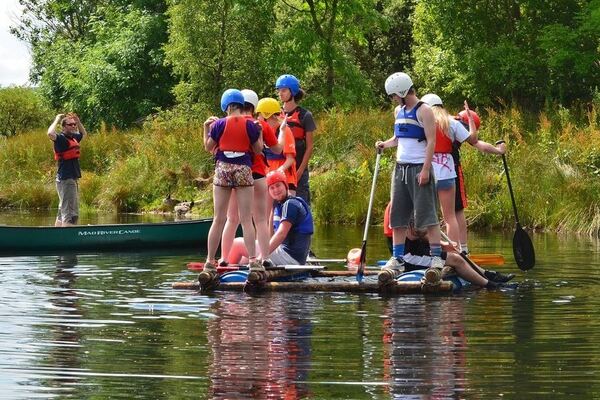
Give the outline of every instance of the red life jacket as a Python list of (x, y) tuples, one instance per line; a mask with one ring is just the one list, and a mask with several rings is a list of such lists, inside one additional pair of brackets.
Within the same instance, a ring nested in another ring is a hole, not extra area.
[(80, 156), (80, 145), (78, 141), (73, 137), (65, 136), (68, 142), (68, 147), (65, 151), (59, 152), (54, 151), (54, 160), (65, 160), (78, 159)]
[(436, 142), (434, 150), (434, 153), (451, 153), (453, 148), (452, 143), (450, 139), (436, 123)]
[[(268, 163), (266, 158), (264, 152), (254, 153), (252, 160), (252, 165), (251, 169), (253, 173), (264, 176), (268, 173)], [(263, 133), (263, 139), (266, 146), (269, 136), (272, 136), (271, 140), (274, 136), (276, 140), (275, 134), (272, 129), (265, 120), (259, 120)], [(249, 119), (253, 119), (250, 116)]]
[(287, 120), (287, 124), (292, 131), (293, 135), (295, 139), (305, 139), (305, 135), (306, 136), (304, 127), (302, 125), (300, 116), (301, 110), (298, 106), (292, 113), (288, 115)]
[(243, 152), (250, 153), (251, 151), (251, 145), (249, 136), (247, 132), (246, 125), (248, 118), (245, 116), (228, 116), (226, 119), (225, 127), (218, 144), (219, 151)]

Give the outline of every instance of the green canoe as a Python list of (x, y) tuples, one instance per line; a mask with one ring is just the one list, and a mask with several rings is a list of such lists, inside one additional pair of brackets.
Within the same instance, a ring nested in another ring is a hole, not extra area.
[(77, 251), (83, 250), (90, 251), (99, 251), (182, 248), (187, 247), (205, 248), (212, 219), (206, 219), (172, 222), (128, 224), (96, 225), (84, 225), (68, 227), (24, 227), (0, 225), (0, 254), (18, 254), (27, 253)]

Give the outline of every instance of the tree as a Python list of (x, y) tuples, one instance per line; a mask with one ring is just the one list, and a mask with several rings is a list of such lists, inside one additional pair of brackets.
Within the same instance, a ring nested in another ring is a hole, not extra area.
[(362, 69), (358, 59), (365, 53), (370, 33), (380, 31), (385, 21), (376, 8), (376, 2), (372, 0), (295, 0), (281, 0), (286, 7), (280, 7), (278, 14), (278, 24), (287, 28), (279, 33), (282, 40), (276, 41), (280, 44), (277, 54), (282, 56), (273, 62), (280, 65), (280, 71), (294, 73), (303, 78), (306, 83), (320, 99), (321, 106), (328, 108), (334, 105), (343, 106), (369, 105), (373, 103), (373, 85), (369, 78), (369, 71)]
[(217, 108), (221, 92), (228, 88), (251, 88), (259, 93), (272, 94), (265, 82), (272, 80), (268, 54), (271, 49), (273, 32), (275, 28), (274, 17), (275, 0), (258, 1), (254, 0), (226, 0), (220, 1), (198, 0), (170, 0), (167, 14), (169, 18), (169, 40), (165, 48), (168, 62), (181, 80), (174, 89), (178, 101), (185, 103), (202, 103)]
[(7, 136), (12, 136), (35, 128), (39, 128), (48, 124), (52, 116), (49, 110), (35, 89), (24, 87), (10, 87), (6, 88), (0, 88), (0, 135)]
[(174, 82), (169, 68), (164, 65), (163, 43), (167, 40), (166, 18), (164, 14), (166, 6), (165, 0), (139, 0), (134, 2), (121, 0), (86, 0), (75, 2), (64, 0), (20, 0), (24, 7), (24, 15), (20, 25), (13, 30), (16, 34), (30, 43), (33, 51), (33, 64), (32, 79), (38, 83), (42, 92), (55, 108), (65, 111), (76, 111), (88, 125), (95, 126), (102, 122), (117, 126), (124, 126), (148, 115), (156, 108), (171, 105), (173, 101), (170, 91)]
[(598, 24), (593, 22), (598, 16), (600, 9), (598, 1), (562, 0), (546, 0), (508, 1), (497, 3), (481, 0), (470, 1), (462, 0), (456, 1), (442, 0), (434, 2), (418, 2), (415, 13), (415, 69), (426, 90), (432, 90), (459, 103), (465, 95), (481, 104), (491, 105), (503, 98), (534, 110), (543, 105), (545, 100), (571, 101), (591, 97), (594, 85), (598, 85), (598, 69), (594, 68), (593, 61), (598, 59)]

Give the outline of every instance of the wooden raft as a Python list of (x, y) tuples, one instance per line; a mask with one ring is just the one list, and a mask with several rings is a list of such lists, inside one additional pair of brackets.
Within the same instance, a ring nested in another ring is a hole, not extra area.
[[(437, 293), (450, 292), (454, 289), (451, 282), (444, 281), (434, 285), (423, 285), (419, 282), (398, 282), (382, 287), (377, 283), (364, 282), (359, 284), (358, 282), (301, 282), (268, 282), (258, 285), (248, 285), (245, 283), (220, 283), (215, 290), (222, 291), (244, 291), (253, 290), (258, 291), (285, 292), (337, 292), (360, 293), (404, 294), (429, 293)], [(198, 282), (176, 282), (171, 286), (175, 289), (200, 290)]]

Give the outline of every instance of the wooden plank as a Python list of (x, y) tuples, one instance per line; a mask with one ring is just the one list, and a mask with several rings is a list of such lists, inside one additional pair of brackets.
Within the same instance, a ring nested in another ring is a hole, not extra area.
[[(214, 290), (221, 291), (242, 291), (247, 290), (281, 292), (331, 292), (364, 293), (401, 294), (432, 293), (452, 292), (453, 286), (451, 282), (445, 281), (437, 285), (431, 286), (423, 285), (419, 282), (395, 282), (392, 284), (381, 288), (378, 283), (338, 282), (269, 282), (258, 285), (248, 285), (245, 283), (222, 283)], [(199, 290), (198, 282), (177, 282), (172, 284), (174, 289)]]

